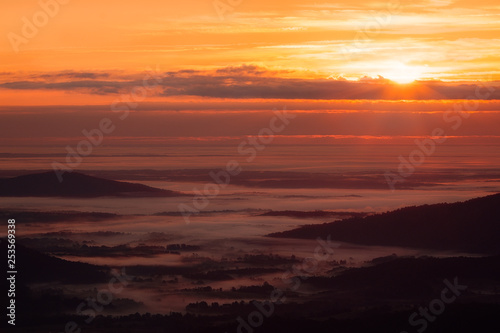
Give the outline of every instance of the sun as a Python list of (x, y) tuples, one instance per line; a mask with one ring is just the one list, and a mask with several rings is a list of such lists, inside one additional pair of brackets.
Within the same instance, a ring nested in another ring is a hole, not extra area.
[(400, 84), (406, 84), (411, 83), (421, 78), (424, 72), (424, 66), (416, 66), (408, 65), (398, 61), (391, 63), (388, 69), (379, 74), (385, 78)]

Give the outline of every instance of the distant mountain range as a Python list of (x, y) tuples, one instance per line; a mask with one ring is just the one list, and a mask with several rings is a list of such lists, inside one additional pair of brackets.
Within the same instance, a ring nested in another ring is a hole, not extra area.
[(448, 250), (500, 254), (500, 194), (496, 194), (463, 202), (406, 207), (390, 212), (362, 217), (355, 217), (335, 222), (313, 225), (307, 225), (288, 231), (270, 234), (271, 237), (292, 238), (313, 238), (331, 236), (332, 240), (369, 245), (410, 247), (443, 250)]
[(0, 197), (100, 197), (104, 196), (127, 197), (167, 197), (182, 196), (187, 195), (180, 192), (173, 191), (156, 188), (140, 184), (116, 181), (89, 176), (81, 173), (75, 172), (69, 173), (64, 176), (64, 180), (60, 183), (54, 171), (34, 174), (24, 175), (12, 178), (0, 179)]

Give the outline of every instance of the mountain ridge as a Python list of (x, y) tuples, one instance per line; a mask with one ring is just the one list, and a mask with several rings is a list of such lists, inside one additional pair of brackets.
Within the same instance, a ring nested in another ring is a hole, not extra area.
[(361, 217), (350, 218), (339, 221), (313, 225), (307, 225), (287, 231), (269, 234), (270, 237), (287, 238), (313, 238), (331, 235), (331, 240), (367, 245), (413, 247), (417, 248), (499, 254), (500, 249), (500, 196), (500, 193), (484, 197), (471, 199), (463, 202), (437, 204), (405, 207), (393, 211)]
[(6, 178), (0, 179), (0, 197), (80, 197), (84, 198), (110, 196), (119, 197), (164, 197), (185, 196), (186, 194), (179, 192), (156, 188), (141, 184), (124, 182), (95, 177), (78, 172), (68, 173), (62, 182), (59, 181), (56, 174), (51, 171), (46, 172), (24, 175), (11, 178)]

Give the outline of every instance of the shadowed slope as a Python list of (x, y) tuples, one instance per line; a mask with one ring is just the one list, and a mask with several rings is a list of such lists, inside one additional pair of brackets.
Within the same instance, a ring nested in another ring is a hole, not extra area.
[(500, 253), (500, 199), (500, 193), (486, 197), (473, 199), (465, 202), (438, 204), (408, 207), (385, 213), (373, 215), (362, 218), (351, 218), (340, 221), (316, 225), (308, 225), (288, 231), (270, 234), (271, 237), (295, 238), (313, 238), (328, 235), (334, 240), (369, 245), (396, 246), (489, 253)]
[(34, 174), (26, 175), (5, 179), (0, 179), (0, 196), (21, 197), (33, 196), (34, 197), (94, 197), (109, 196), (132, 197), (162, 197), (183, 196), (183, 193), (155, 188), (140, 184), (122, 182), (94, 177), (76, 172), (66, 174), (63, 181), (60, 183), (54, 171)]

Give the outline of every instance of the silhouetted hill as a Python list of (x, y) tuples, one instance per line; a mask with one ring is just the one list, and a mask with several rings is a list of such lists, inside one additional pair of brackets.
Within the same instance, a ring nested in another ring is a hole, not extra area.
[[(16, 258), (17, 282), (23, 284), (49, 282), (78, 283), (94, 283), (105, 282), (109, 279), (108, 274), (104, 272), (102, 267), (97, 266), (85, 263), (75, 262), (69, 261), (54, 257), (26, 247), (18, 241), (15, 244)], [(0, 247), (3, 253), (7, 253), (7, 241), (5, 237), (0, 240)]]
[(424, 257), (417, 258), (411, 257), (398, 258), (377, 265), (359, 268), (351, 268), (337, 276), (329, 277), (311, 277), (304, 282), (325, 289), (332, 293), (348, 294), (351, 300), (357, 296), (363, 299), (377, 300), (398, 299), (431, 299), (442, 286), (443, 278), (452, 281), (457, 276), (460, 283), (468, 285), (470, 289), (485, 288), (496, 288), (500, 279), (500, 256), (478, 257), (456, 257), (446, 258)]
[(75, 172), (65, 174), (61, 183), (54, 172), (45, 172), (43, 173), (32, 174), (4, 179), (0, 179), (0, 196), (7, 197), (25, 197), (29, 196), (38, 197), (94, 197), (109, 196), (132, 197), (162, 197), (183, 196), (183, 193), (155, 188), (140, 184), (122, 182), (89, 176), (81, 173)]
[(0, 219), (8, 220), (13, 217), (17, 220), (16, 223), (38, 223), (42, 222), (46, 223), (57, 222), (82, 221), (90, 221), (95, 222), (118, 218), (122, 216), (120, 215), (111, 213), (99, 212), (68, 211), (33, 211), (11, 210), (0, 210)]
[(396, 246), (487, 253), (500, 253), (500, 193), (489, 196), (456, 203), (447, 203), (408, 207), (381, 214), (377, 214), (361, 218), (351, 218), (340, 221), (316, 225), (308, 225), (288, 231), (270, 234), (271, 237), (295, 238), (315, 238), (330, 235), (332, 240), (369, 245)]

